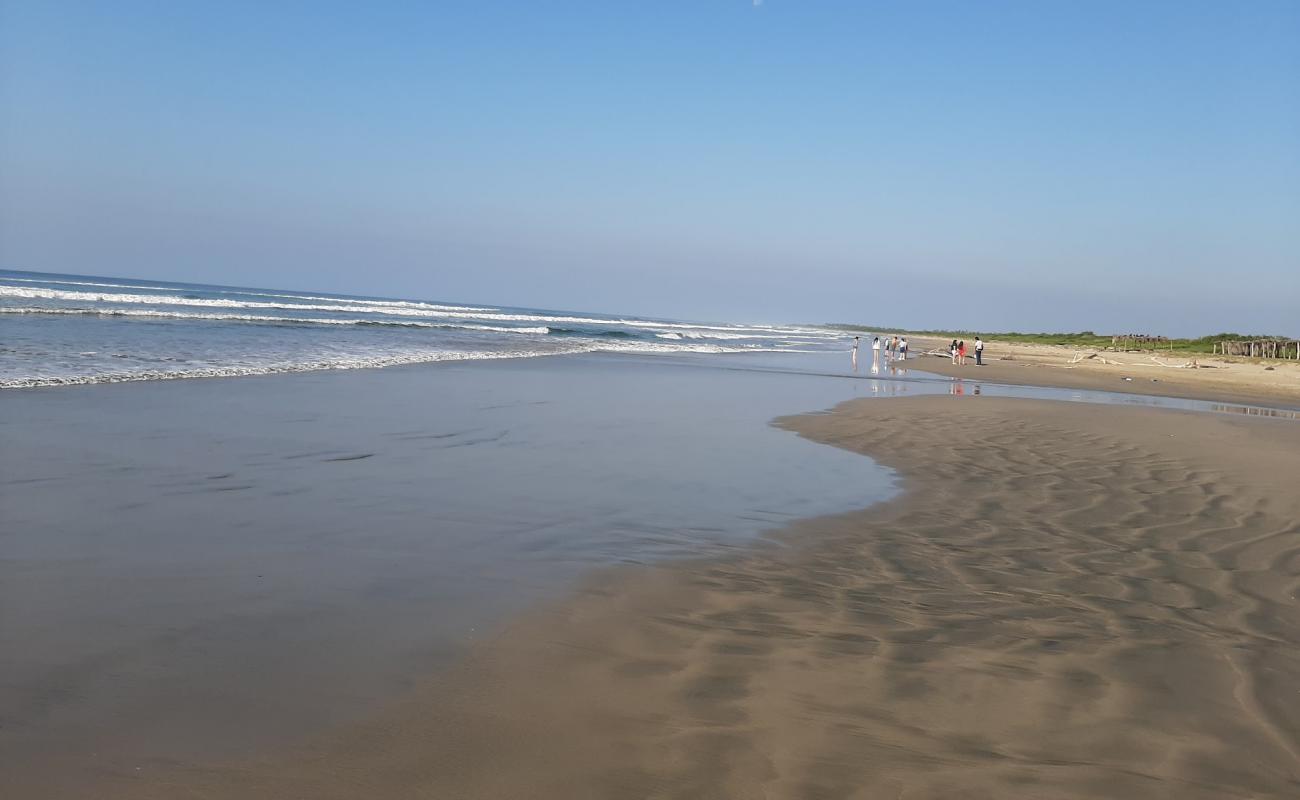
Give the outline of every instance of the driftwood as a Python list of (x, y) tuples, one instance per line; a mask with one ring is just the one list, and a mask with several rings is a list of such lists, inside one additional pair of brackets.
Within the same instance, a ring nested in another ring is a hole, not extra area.
[(1157, 366), (1171, 368), (1196, 368), (1197, 364), (1195, 360), (1191, 360), (1180, 364), (1169, 364), (1162, 361), (1155, 356), (1151, 356), (1150, 359)]
[(1078, 363), (1083, 360), (1095, 360), (1099, 363), (1110, 366), (1129, 366), (1127, 362), (1122, 362), (1112, 358), (1107, 358), (1097, 353), (1093, 353), (1086, 356), (1077, 358), (1071, 362), (1072, 365)]
[[(1109, 366), (1138, 366), (1137, 364), (1122, 362), (1112, 358), (1107, 358), (1095, 352), (1090, 354), (1076, 353), (1065, 367), (1070, 368), (1086, 360), (1095, 360), (1099, 363)], [(1181, 364), (1173, 364), (1167, 363), (1153, 355), (1148, 358), (1157, 366), (1169, 368), (1195, 368), (1197, 364), (1195, 359)]]

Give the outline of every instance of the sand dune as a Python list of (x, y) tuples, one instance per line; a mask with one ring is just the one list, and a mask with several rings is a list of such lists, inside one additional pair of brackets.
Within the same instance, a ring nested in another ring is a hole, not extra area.
[(1293, 484), (1300, 471), (1300, 427), (1291, 422), (1008, 399), (925, 397), (854, 402), (832, 413), (784, 419), (779, 424), (819, 441), (870, 454), (905, 475), (907, 495), (881, 508), (803, 522), (740, 558), (608, 572), (563, 603), (517, 621), (458, 668), (386, 715), (273, 763), (214, 769), (174, 765), (144, 780), (122, 775), (115, 786), (134, 797), (194, 797), (687, 798), (1287, 798), (1300, 796), (1300, 507)]

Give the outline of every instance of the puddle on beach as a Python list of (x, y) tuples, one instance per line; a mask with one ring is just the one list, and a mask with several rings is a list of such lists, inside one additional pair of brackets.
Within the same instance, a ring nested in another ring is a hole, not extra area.
[(1003, 384), (968, 378), (953, 378), (925, 372), (924, 361), (918, 359), (881, 365), (875, 372), (869, 363), (856, 370), (844, 369), (845, 355), (837, 353), (796, 355), (732, 356), (714, 357), (725, 363), (724, 369), (783, 372), (859, 380), (871, 386), (864, 394), (882, 397), (930, 394), (945, 394), (957, 396), (993, 396), (1117, 405), (1134, 405), (1211, 413), (1220, 413), (1300, 421), (1300, 410), (1253, 405), (1098, 390), (1086, 390)]

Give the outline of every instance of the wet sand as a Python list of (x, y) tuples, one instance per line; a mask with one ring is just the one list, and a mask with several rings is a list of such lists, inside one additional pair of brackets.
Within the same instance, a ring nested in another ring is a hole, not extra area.
[(834, 405), (869, 391), (920, 390), (906, 384), (711, 368), (712, 361), (584, 356), (210, 380), (164, 381), (0, 392), (0, 798), (95, 798), (115, 776), (146, 777), (179, 763), (238, 763), (369, 717), (461, 658), (466, 646), (514, 615), (565, 594), (593, 569), (742, 550), (759, 534), (800, 518), (852, 510), (897, 493), (888, 471), (861, 457), (815, 444), (769, 426), (773, 416)]
[(297, 752), (241, 764), (165, 764), (143, 774), (106, 776), (101, 796), (239, 798), (715, 798), (1280, 798), (1300, 795), (1300, 504), (1293, 481), (1300, 472), (1300, 427), (1290, 421), (997, 398), (918, 397), (848, 402), (833, 413), (784, 418), (779, 424), (816, 441), (870, 455), (904, 475), (907, 494), (880, 507), (796, 523), (779, 538), (736, 556), (603, 571), (572, 596), (521, 617), (383, 715), (338, 731)]

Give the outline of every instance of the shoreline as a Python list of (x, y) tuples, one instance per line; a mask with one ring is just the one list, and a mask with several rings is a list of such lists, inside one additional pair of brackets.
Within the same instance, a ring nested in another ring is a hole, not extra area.
[(936, 797), (1291, 796), (1300, 786), (1300, 708), (1292, 688), (1300, 682), (1300, 617), (1293, 600), (1300, 559), (1299, 505), (1286, 478), (1300, 466), (1300, 430), (1293, 422), (1213, 416), (1194, 412), (998, 398), (915, 397), (848, 401), (831, 412), (781, 418), (776, 424), (820, 443), (870, 455), (903, 476), (903, 495), (865, 510), (795, 522), (778, 539), (727, 558), (603, 570), (566, 599), (517, 619), (393, 709), (362, 725), (335, 732), (292, 757), (226, 770), (185, 766), (165, 771), (165, 781), (113, 780), (121, 796), (163, 797), (179, 782), (205, 797), (647, 797)]

